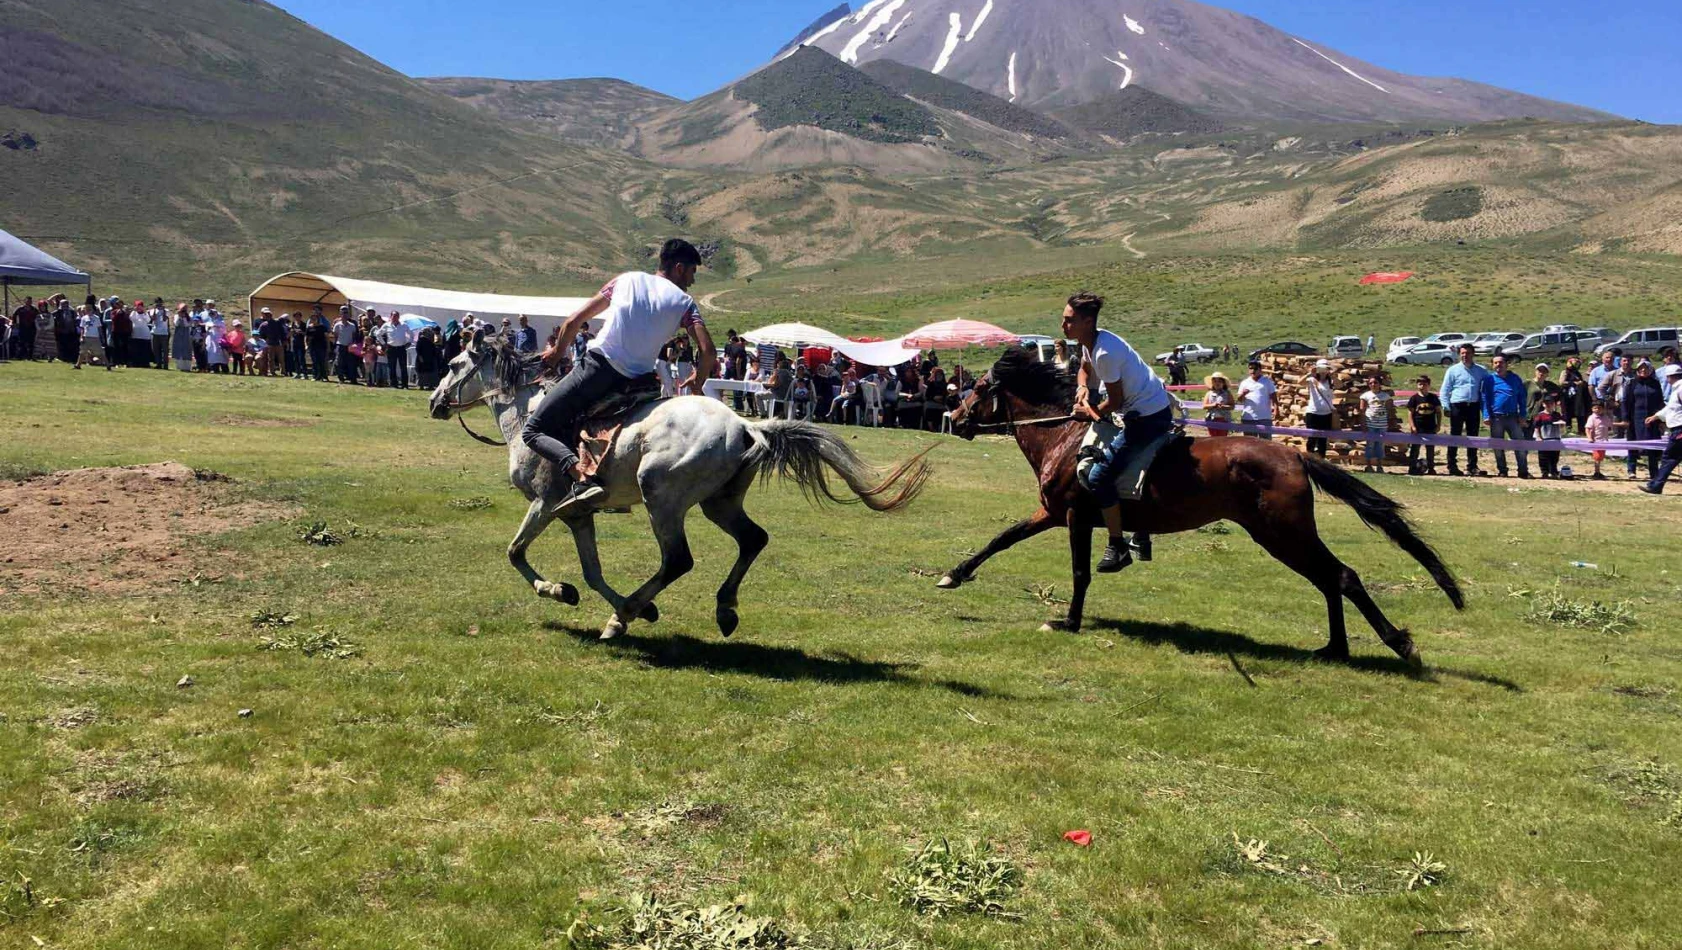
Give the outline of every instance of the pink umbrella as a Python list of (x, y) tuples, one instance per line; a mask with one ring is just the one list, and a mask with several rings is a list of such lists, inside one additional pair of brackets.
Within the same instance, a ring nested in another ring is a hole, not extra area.
[(961, 349), (971, 346), (990, 346), (1017, 343), (1021, 335), (984, 322), (960, 319), (927, 325), (906, 335), (902, 341), (903, 345), (923, 349)]

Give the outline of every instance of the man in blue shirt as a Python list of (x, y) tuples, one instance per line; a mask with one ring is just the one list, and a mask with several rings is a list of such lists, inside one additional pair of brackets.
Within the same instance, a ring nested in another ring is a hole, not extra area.
[[(1494, 372), (1486, 376), (1482, 383), (1482, 399), (1484, 412), (1490, 424), (1491, 438), (1522, 441), (1526, 438), (1525, 425), (1528, 403), (1527, 388), (1522, 378), (1510, 372), (1505, 355), (1498, 355), (1493, 358)], [(1529, 479), (1528, 452), (1516, 451), (1519, 479)], [(1497, 468), (1500, 478), (1509, 476), (1505, 452), (1495, 451)]]
[[(1459, 349), (1459, 362), (1447, 371), (1440, 393), (1442, 403), (1448, 407), (1451, 436), (1477, 437), (1480, 433), (1480, 420), (1483, 414), (1483, 382), (1490, 372), (1475, 362), (1475, 350), (1471, 343), (1463, 343)], [(1468, 468), (1464, 474), (1458, 467), (1458, 448), (1451, 446), (1448, 450), (1448, 470), (1450, 475), (1459, 476), (1466, 474), (1479, 477), (1477, 450), (1466, 449)]]
[(1618, 360), (1622, 354), (1621, 350), (1606, 350), (1601, 352), (1599, 364), (1594, 367), (1588, 378), (1591, 394), (1594, 399), (1602, 399), (1601, 390), (1606, 378), (1617, 370)]

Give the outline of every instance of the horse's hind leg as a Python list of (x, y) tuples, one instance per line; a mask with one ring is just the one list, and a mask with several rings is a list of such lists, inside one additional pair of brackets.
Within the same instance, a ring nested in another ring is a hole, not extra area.
[(766, 531), (749, 517), (743, 508), (744, 495), (739, 493), (711, 498), (701, 504), (704, 515), (737, 541), (739, 548), (738, 559), (717, 594), (716, 619), (722, 635), (727, 638), (733, 634), (739, 623), (737, 610), (740, 585), (756, 559), (768, 545), (769, 537)]
[(941, 578), (937, 586), (942, 589), (955, 589), (970, 581), (979, 567), (996, 555), (1026, 540), (1058, 526), (1058, 522), (1046, 508), (1042, 507), (1031, 516), (1005, 530), (992, 540), (978, 553), (965, 561)]
[(1308, 580), (1321, 592), (1328, 604), (1329, 639), (1326, 646), (1315, 652), (1325, 659), (1346, 659), (1350, 656), (1342, 598), (1344, 594), (1344, 575), (1355, 576), (1323, 543), (1316, 531), (1279, 533), (1249, 528), (1252, 537), (1275, 558)]
[(694, 563), (685, 532), (685, 509), (648, 500), (651, 525), (661, 553), (661, 564), (657, 573), (628, 597), (605, 626), (602, 633), (602, 639), (610, 639), (624, 633), (629, 622), (653, 604), (654, 599), (665, 589), (693, 569)]
[(548, 582), (530, 566), (526, 556), (530, 546), (547, 528), (553, 520), (545, 503), (540, 499), (532, 503), (515, 537), (508, 547), (508, 556), (512, 564), (539, 596), (556, 600), (569, 606), (576, 606), (579, 602), (579, 592), (573, 585), (562, 583), (558, 584)]

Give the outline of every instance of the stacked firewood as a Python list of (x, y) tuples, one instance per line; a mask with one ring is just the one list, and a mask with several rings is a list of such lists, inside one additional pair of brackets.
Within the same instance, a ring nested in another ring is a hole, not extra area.
[[(1282, 427), (1306, 428), (1309, 405), (1308, 385), (1314, 366), (1322, 358), (1269, 354), (1260, 356), (1264, 373), (1274, 379), (1277, 386), (1275, 424)], [(1361, 398), (1373, 377), (1385, 379), (1388, 388), (1389, 375), (1383, 361), (1368, 359), (1329, 359), (1335, 412), (1333, 424), (1336, 429), (1362, 431), (1367, 427)], [(1336, 438), (1334, 434), (1329, 441), (1327, 460), (1352, 466), (1364, 464), (1365, 445), (1363, 441)], [(1387, 445), (1386, 451), (1387, 464), (1407, 464), (1406, 445)], [(1401, 420), (1406, 411), (1406, 401), (1399, 399), (1392, 405), (1391, 432), (1403, 431)], [(1280, 441), (1302, 448), (1306, 439), (1281, 437)]]

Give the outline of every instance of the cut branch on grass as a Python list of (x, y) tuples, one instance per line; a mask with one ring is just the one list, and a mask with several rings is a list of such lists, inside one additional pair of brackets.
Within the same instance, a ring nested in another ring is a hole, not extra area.
[(989, 844), (968, 842), (955, 846), (945, 837), (928, 843), (913, 853), (901, 867), (889, 875), (889, 887), (901, 903), (921, 914), (937, 917), (956, 912), (966, 912), (998, 917), (1020, 917), (1007, 911), (1004, 902), (1021, 886), (1021, 870), (1006, 857), (995, 852)]

